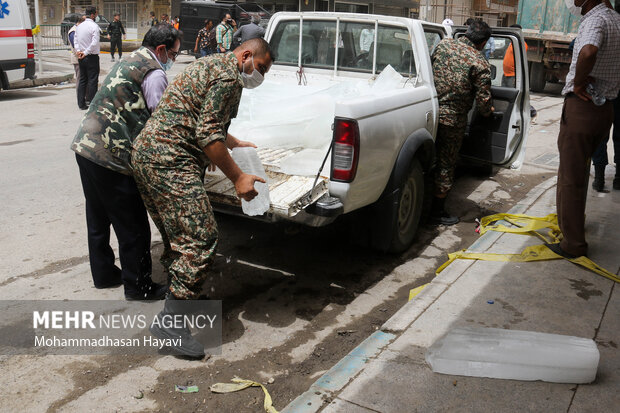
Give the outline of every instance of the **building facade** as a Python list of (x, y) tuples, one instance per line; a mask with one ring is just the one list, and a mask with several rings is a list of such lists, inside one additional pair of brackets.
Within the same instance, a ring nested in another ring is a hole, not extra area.
[[(349, 0), (254, 0), (268, 11), (274, 13), (280, 11), (314, 11), (368, 13), (417, 18), (438, 23), (450, 17), (457, 24), (463, 24), (468, 17), (480, 17), (493, 26), (508, 26), (516, 22), (519, 0)], [(41, 24), (59, 24), (66, 13), (74, 12), (81, 13), (88, 6), (92, 5), (98, 8), (99, 14), (111, 21), (114, 13), (119, 12), (127, 30), (127, 39), (132, 40), (141, 40), (150, 27), (150, 11), (154, 12), (158, 19), (164, 13), (174, 18), (174, 11), (179, 9), (180, 0), (130, 0), (126, 1), (106, 0), (27, 0), (31, 10), (31, 15), (34, 16), (34, 2), (39, 1), (39, 20)]]

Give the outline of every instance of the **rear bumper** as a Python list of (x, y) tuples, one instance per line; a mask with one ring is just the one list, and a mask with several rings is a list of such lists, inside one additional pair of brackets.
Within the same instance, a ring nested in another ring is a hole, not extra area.
[(30, 58), (20, 59), (0, 60), (0, 69), (4, 72), (14, 70), (24, 70), (24, 79), (34, 79), (35, 73), (35, 63), (34, 59)]
[(261, 216), (250, 217), (243, 214), (241, 207), (228, 205), (214, 201), (211, 202), (213, 208), (218, 212), (233, 215), (242, 216), (247, 218), (264, 222), (277, 222), (281, 221), (298, 223), (299, 224), (314, 227), (320, 227), (328, 225), (335, 221), (337, 217), (343, 214), (344, 209), (343, 205), (339, 199), (331, 197), (326, 194), (317, 201), (295, 215), (290, 217), (286, 217), (269, 212)]

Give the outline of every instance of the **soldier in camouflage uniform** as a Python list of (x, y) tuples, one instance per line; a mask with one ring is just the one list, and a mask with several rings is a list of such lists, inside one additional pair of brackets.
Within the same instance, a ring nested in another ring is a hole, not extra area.
[[(142, 47), (114, 67), (103, 83), (81, 123), (70, 149), (75, 150), (86, 201), (89, 255), (94, 285), (98, 288), (104, 288), (124, 283), (126, 299), (162, 299), (168, 288), (151, 281), (150, 230), (147, 213), (133, 178), (130, 160), (132, 143), (157, 105), (168, 82), (162, 67), (173, 60), (180, 47), (180, 33), (166, 25), (159, 25), (151, 28), (145, 37)], [(114, 227), (119, 243), (119, 252), (122, 270), (115, 266), (114, 254), (109, 244), (110, 224)]]
[[(135, 141), (132, 156), (135, 178), (149, 212), (171, 250), (165, 253), (172, 259), (169, 267), (170, 291), (161, 315), (176, 314), (174, 300), (199, 299), (209, 266), (213, 260), (218, 241), (217, 227), (203, 182), (205, 169), (213, 162), (234, 184), (239, 197), (251, 201), (257, 194), (253, 186), (256, 181), (265, 182), (259, 177), (243, 173), (229, 155), (228, 149), (239, 146), (255, 146), (248, 142), (242, 142), (227, 134), (228, 125), (236, 115), (243, 87), (256, 87), (262, 82), (262, 76), (271, 68), (272, 56), (268, 43), (261, 39), (253, 39), (242, 44), (232, 52), (212, 55), (195, 61), (179, 74), (166, 90), (158, 108)], [(183, 344), (175, 348), (179, 353), (196, 357), (204, 356), (204, 348), (192, 337), (189, 330), (158, 327), (151, 327), (151, 333), (161, 338), (181, 336)]]
[(439, 101), (439, 122), (436, 140), (436, 163), (434, 173), (435, 191), (431, 218), (434, 223), (452, 225), (458, 223), (459, 219), (448, 214), (445, 209), (445, 199), (452, 186), (455, 168), (467, 124), (467, 116), (475, 99), (479, 114), (489, 117), (492, 112), (490, 63), (480, 53), (491, 34), (489, 26), (481, 20), (475, 20), (470, 24), (466, 34), (457, 40), (446, 38), (439, 43), (432, 55), (434, 79)]

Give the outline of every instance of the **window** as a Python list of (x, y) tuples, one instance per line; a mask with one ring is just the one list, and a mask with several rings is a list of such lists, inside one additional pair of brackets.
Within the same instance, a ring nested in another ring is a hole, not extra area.
[[(301, 64), (305, 66), (326, 67), (333, 67), (334, 63), (334, 51), (336, 27), (336, 21), (303, 21), (302, 45)], [(277, 27), (271, 40), (271, 46), (275, 49), (276, 55), (276, 63), (288, 63), (296, 65), (299, 63), (299, 31), (300, 24), (299, 20), (280, 23)]]
[(443, 35), (438, 32), (425, 27), (424, 29), (425, 33), (426, 40), (430, 56), (433, 52), (435, 48), (443, 38)]
[[(375, 37), (378, 45), (376, 52), (376, 73), (380, 73), (387, 65), (391, 65), (394, 69), (407, 76), (416, 74), (415, 62), (409, 33), (406, 28), (395, 26), (379, 25), (375, 35), (375, 24), (344, 21), (341, 20), (338, 26), (339, 32), (336, 37), (337, 22), (333, 20), (326, 21), (312, 20), (304, 20), (302, 30), (302, 45), (301, 64), (306, 67), (334, 68), (336, 56), (338, 60), (337, 65), (338, 70), (356, 71), (372, 73), (375, 54)], [(271, 40), (271, 46), (275, 50), (277, 64), (289, 64), (297, 66), (299, 62), (299, 40), (300, 24), (299, 20), (282, 21), (276, 28)]]
[(137, 29), (137, 6), (135, 1), (130, 1), (126, 2), (103, 2), (103, 14), (109, 21), (113, 20), (114, 13), (120, 13), (120, 18), (126, 30), (127, 29)]
[(379, 73), (389, 64), (397, 71), (406, 75), (416, 75), (415, 63), (412, 46), (411, 38), (407, 29), (400, 27), (379, 25), (379, 29), (377, 37), (376, 66), (376, 72)]
[(510, 38), (506, 37), (493, 36), (490, 40), (494, 42), (490, 48), (489, 63), (495, 67), (495, 75), (492, 80), (492, 85), (514, 88), (516, 87), (517, 72), (515, 70), (515, 58), (511, 40)]
[(335, 12), (361, 13), (365, 14), (369, 14), (369, 8), (367, 4), (353, 4), (337, 2), (335, 4)]

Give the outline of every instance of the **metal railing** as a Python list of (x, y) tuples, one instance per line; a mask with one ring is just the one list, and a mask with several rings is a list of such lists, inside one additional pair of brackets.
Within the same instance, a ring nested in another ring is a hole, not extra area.
[(66, 50), (70, 49), (67, 33), (70, 27), (58, 24), (54, 25), (40, 25), (40, 31), (35, 42), (35, 46), (37, 50), (45, 51), (54, 50)]

